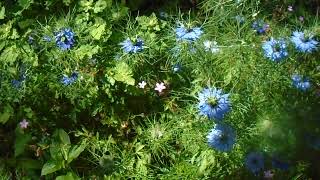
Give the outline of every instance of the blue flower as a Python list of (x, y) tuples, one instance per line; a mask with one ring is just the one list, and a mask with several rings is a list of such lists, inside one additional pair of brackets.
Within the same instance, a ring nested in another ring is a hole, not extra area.
[(52, 40), (50, 36), (46, 35), (44, 37), (43, 35), (43, 40), (47, 42), (51, 42), (51, 40)]
[(211, 147), (224, 152), (229, 151), (231, 150), (236, 140), (236, 135), (233, 129), (229, 126), (218, 124), (215, 125), (215, 126), (208, 135), (207, 137), (208, 139), (208, 143)]
[(22, 83), (23, 82), (15, 79), (11, 81), (13, 87), (17, 89), (21, 87)]
[(255, 174), (260, 173), (258, 172), (264, 169), (264, 158), (262, 154), (258, 152), (253, 152), (249, 153), (246, 157), (245, 162), (246, 166), (251, 172)]
[(284, 40), (281, 39), (277, 40), (276, 40), (272, 38), (268, 41), (264, 42), (262, 47), (264, 51), (265, 56), (273, 61), (279, 61), (283, 59), (287, 56), (288, 56), (287, 47), (287, 46)]
[(34, 42), (34, 38), (31, 36), (29, 36), (28, 39), (28, 43), (31, 44)]
[(77, 72), (73, 72), (69, 78), (67, 75), (63, 75), (62, 80), (61, 78), (61, 83), (67, 86), (74, 83), (77, 79), (78, 78), (78, 74)]
[(236, 16), (235, 17), (236, 20), (239, 24), (243, 24), (245, 22), (245, 18), (243, 16), (239, 15), (238, 15)]
[(269, 25), (265, 23), (261, 20), (256, 20), (258, 21), (253, 22), (252, 27), (258, 34), (263, 34), (269, 29)]
[(294, 31), (293, 34), (291, 38), (291, 40), (294, 44), (296, 49), (300, 52), (306, 53), (310, 53), (318, 48), (316, 47), (318, 43), (318, 42), (312, 39), (312, 37), (310, 37), (306, 38), (304, 33), (302, 32)]
[(182, 24), (181, 26), (177, 27), (175, 31), (176, 31), (176, 35), (178, 40), (194, 41), (198, 39), (199, 39), (203, 32), (200, 27), (188, 28), (189, 29), (185, 28)]
[(73, 31), (69, 28), (64, 28), (66, 29), (61, 29), (59, 32), (55, 33), (55, 35), (56, 45), (62, 50), (68, 50), (73, 47), (73, 46), (75, 42), (74, 35), (75, 35)]
[(275, 168), (282, 170), (288, 170), (289, 168), (289, 164), (278, 159), (279, 158), (273, 157), (272, 160), (272, 167)]
[(180, 65), (182, 64), (178, 63), (174, 65), (173, 68), (172, 68), (174, 73), (176, 73), (180, 71), (181, 71), (182, 66)]
[(222, 94), (222, 90), (214, 88), (205, 88), (200, 92), (198, 96), (199, 100), (198, 108), (200, 112), (200, 115), (204, 115), (208, 117), (210, 119), (222, 120), (225, 114), (230, 111), (230, 103), (228, 98), (229, 94)]
[(311, 87), (311, 84), (307, 78), (301, 78), (303, 77), (297, 74), (294, 74), (292, 77), (292, 82), (293, 86), (300, 90), (305, 91)]
[(135, 42), (132, 42), (128, 37), (127, 39), (120, 43), (121, 46), (122, 44), (122, 49), (127, 53), (135, 53), (139, 52), (143, 50), (143, 47), (144, 43), (142, 39), (138, 38), (137, 38)]

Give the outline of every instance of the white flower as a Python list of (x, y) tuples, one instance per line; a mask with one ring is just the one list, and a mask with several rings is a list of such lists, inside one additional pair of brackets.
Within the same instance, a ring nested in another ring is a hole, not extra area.
[(160, 94), (165, 88), (166, 90), (166, 88), (163, 82), (159, 83), (156, 83), (156, 85), (155, 90), (159, 92)]
[(24, 120), (19, 123), (19, 124), (22, 129), (26, 129), (28, 127), (29, 123), (30, 122), (26, 121), (26, 119), (22, 119)]
[(203, 42), (205, 49), (205, 51), (211, 51), (212, 53), (216, 53), (220, 50), (219, 49), (217, 45), (217, 42), (215, 41), (211, 41), (207, 40)]
[(145, 81), (141, 81), (143, 82), (138, 83), (139, 88), (144, 89), (147, 83)]

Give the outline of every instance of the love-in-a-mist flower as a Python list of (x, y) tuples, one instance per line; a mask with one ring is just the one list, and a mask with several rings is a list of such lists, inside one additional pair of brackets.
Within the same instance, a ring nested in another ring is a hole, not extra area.
[(67, 50), (71, 49), (74, 45), (75, 41), (75, 33), (69, 28), (64, 28), (59, 31), (55, 33), (55, 37), (56, 45), (62, 50)]
[(315, 40), (314, 40), (312, 36), (308, 36), (308, 38), (303, 32), (295, 31), (292, 36), (291, 38), (291, 42), (295, 45), (296, 50), (298, 50), (300, 52), (306, 53), (310, 53), (316, 50), (318, 42)]
[(127, 53), (136, 53), (142, 51), (143, 49), (144, 42), (143, 41), (141, 38), (137, 38), (133, 40), (130, 40), (130, 38), (127, 38), (127, 39), (120, 43), (122, 49)]
[(147, 84), (145, 81), (140, 82), (138, 84), (139, 88), (144, 89)]
[(282, 39), (278, 39), (270, 38), (270, 40), (263, 43), (262, 49), (263, 47), (265, 57), (266, 57), (273, 61), (277, 62), (283, 59), (288, 56), (287, 47), (287, 46), (284, 40)]
[(264, 169), (264, 158), (262, 154), (258, 152), (252, 152), (247, 155), (245, 160), (245, 164), (248, 169), (249, 170), (253, 173), (256, 174), (260, 171)]
[(159, 92), (160, 94), (165, 88), (166, 90), (166, 87), (163, 82), (159, 83), (156, 83), (156, 85), (155, 90)]
[(226, 125), (216, 124), (215, 126), (210, 132), (207, 137), (209, 146), (223, 152), (230, 151), (232, 148), (236, 140), (236, 135), (234, 131), (231, 127)]
[(181, 71), (182, 66), (180, 65), (182, 64), (178, 63), (172, 66), (174, 67), (172, 69), (174, 73), (179, 73), (177, 72)]
[(269, 29), (269, 25), (265, 23), (264, 22), (264, 21), (260, 19), (261, 20), (254, 21), (252, 25), (252, 28), (259, 34), (263, 34)]
[(74, 83), (78, 78), (78, 74), (77, 72), (73, 72), (70, 77), (64, 74), (61, 80), (61, 83), (67, 86)]
[(293, 74), (291, 80), (292, 78), (292, 83), (294, 87), (300, 90), (304, 91), (308, 90), (311, 86), (311, 83), (310, 83), (308, 78), (303, 78), (301, 75), (297, 74)]
[(293, 11), (293, 7), (290, 5), (291, 6), (287, 6), (289, 7), (287, 8), (289, 12), (292, 12)]
[(266, 170), (268, 171), (264, 171), (264, 178), (268, 179), (272, 179), (274, 175), (274, 173), (270, 170)]
[(28, 127), (29, 123), (30, 122), (26, 121), (26, 119), (23, 119), (19, 124), (21, 129), (26, 129)]
[(213, 53), (215, 53), (219, 52), (220, 49), (219, 48), (216, 41), (211, 41), (207, 40), (203, 42), (205, 49), (205, 51)]
[(198, 98), (199, 100), (198, 107), (200, 114), (200, 115), (204, 115), (208, 117), (209, 119), (222, 120), (227, 112), (229, 112), (231, 108), (230, 107), (229, 94), (223, 94), (221, 89), (211, 88), (205, 88), (199, 93)]
[(177, 39), (179, 40), (194, 41), (200, 38), (200, 37), (203, 33), (203, 32), (200, 27), (195, 27), (191, 28), (191, 27), (186, 28), (182, 23), (180, 26), (176, 28), (176, 31), (175, 29)]

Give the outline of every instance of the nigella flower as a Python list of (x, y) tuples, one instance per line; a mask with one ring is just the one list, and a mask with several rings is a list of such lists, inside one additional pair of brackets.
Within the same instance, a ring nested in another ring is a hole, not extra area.
[(142, 39), (138, 38), (136, 38), (134, 42), (132, 41), (128, 38), (119, 44), (122, 45), (122, 49), (127, 53), (135, 53), (139, 52), (143, 50), (143, 47), (144, 43)]
[(34, 38), (31, 36), (29, 36), (28, 39), (28, 43), (31, 44), (34, 42)]
[(61, 78), (61, 83), (62, 83), (67, 86), (68, 85), (72, 84), (76, 81), (78, 77), (78, 73), (77, 72), (73, 72), (69, 78), (67, 75), (63, 75), (62, 80)]
[(62, 50), (68, 50), (73, 47), (73, 46), (75, 42), (74, 36), (75, 36), (74, 32), (69, 28), (63, 28), (65, 29), (61, 29), (59, 32), (55, 33), (55, 35), (56, 45)]
[(262, 154), (258, 152), (252, 152), (250, 153), (246, 156), (246, 158), (245, 163), (247, 168), (253, 173), (255, 174), (260, 173), (258, 172), (264, 169), (264, 158)]
[(17, 89), (21, 87), (22, 83), (22, 81), (14, 79), (14, 80), (11, 81), (12, 86)]
[(201, 29), (202, 28), (197, 27), (191, 28), (185, 28), (184, 25), (180, 25), (180, 26), (176, 28), (175, 32), (176, 32), (177, 39), (179, 40), (194, 41), (198, 39), (199, 39), (203, 32)]
[(173, 68), (172, 68), (174, 73), (176, 73), (180, 71), (181, 71), (182, 66), (180, 65), (182, 64), (178, 63), (174, 65)]
[(43, 40), (47, 42), (51, 42), (51, 40), (52, 40), (50, 36), (46, 35), (44, 37), (43, 35)]
[(211, 88), (205, 88), (199, 93), (198, 97), (199, 101), (198, 108), (200, 112), (200, 115), (204, 115), (208, 117), (210, 119), (222, 120), (225, 114), (230, 111), (230, 103), (228, 98), (230, 94), (222, 94), (222, 90), (221, 89)]
[(235, 17), (236, 20), (239, 24), (243, 24), (245, 22), (245, 18), (243, 16), (239, 15), (238, 15), (236, 16)]
[(264, 42), (262, 47), (264, 51), (265, 56), (273, 61), (279, 61), (283, 59), (287, 56), (288, 56), (287, 47), (287, 46), (284, 40), (281, 39), (277, 40), (272, 38), (268, 41)]
[(295, 31), (292, 36), (291, 39), (291, 40), (294, 44), (296, 49), (300, 52), (306, 53), (310, 53), (317, 49), (316, 45), (317, 47), (318, 42), (313, 39), (312, 40), (312, 36), (306, 37), (304, 33), (302, 32)]
[(307, 78), (302, 78), (302, 76), (297, 74), (294, 74), (292, 77), (292, 82), (293, 86), (300, 90), (305, 91), (311, 87), (311, 84)]
[(208, 135), (207, 137), (208, 139), (208, 144), (212, 147), (216, 149), (224, 152), (229, 151), (231, 150), (235, 142), (236, 136), (235, 132), (234, 131), (231, 127), (226, 125), (216, 124), (215, 126)]
[(265, 21), (260, 20), (256, 20), (258, 21), (253, 22), (252, 27), (258, 34), (263, 34), (269, 29), (269, 25), (265, 23), (263, 22)]
[(203, 42), (205, 49), (205, 51), (210, 51), (211, 53), (215, 53), (219, 52), (220, 49), (219, 48), (216, 41), (211, 41), (207, 40)]

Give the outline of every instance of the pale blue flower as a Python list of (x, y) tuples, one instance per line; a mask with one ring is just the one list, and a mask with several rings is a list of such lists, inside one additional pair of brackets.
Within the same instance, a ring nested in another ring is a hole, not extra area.
[(302, 32), (295, 31), (292, 36), (291, 39), (291, 40), (294, 44), (296, 49), (300, 52), (306, 53), (310, 53), (316, 50), (318, 42), (311, 37), (306, 37), (304, 33)]
[(269, 58), (270, 60), (278, 62), (279, 61), (283, 59), (288, 56), (287, 47), (287, 46), (284, 40), (281, 39), (277, 40), (276, 40), (272, 38), (268, 41), (264, 42), (262, 47), (264, 51), (265, 57)]
[(198, 97), (199, 101), (198, 108), (200, 112), (200, 115), (204, 115), (208, 117), (209, 119), (222, 120), (227, 112), (231, 111), (230, 110), (229, 94), (223, 94), (221, 89), (211, 88), (205, 88), (199, 93)]
[(246, 157), (245, 162), (246, 167), (253, 173), (255, 174), (260, 173), (258, 172), (264, 169), (264, 158), (262, 154), (258, 152), (253, 152), (249, 153)]
[(73, 47), (73, 46), (75, 42), (74, 36), (75, 36), (74, 32), (69, 28), (63, 28), (65, 29), (61, 29), (59, 32), (55, 33), (55, 35), (56, 45), (62, 50), (68, 50)]
[(208, 143), (211, 147), (223, 152), (230, 151), (235, 143), (236, 139), (236, 135), (234, 131), (231, 127), (226, 125), (216, 124), (215, 126), (210, 132), (207, 137), (208, 139)]
[(200, 38), (200, 37), (203, 33), (204, 32), (200, 29), (202, 28), (197, 27), (191, 28), (186, 28), (182, 25), (178, 27), (177, 27), (175, 31), (176, 31), (176, 36), (178, 40), (194, 41)]
[(137, 38), (135, 42), (132, 42), (128, 37), (127, 39), (120, 43), (121, 46), (122, 44), (122, 49), (127, 53), (135, 53), (139, 52), (143, 50), (143, 47), (144, 43), (142, 39), (138, 38)]

